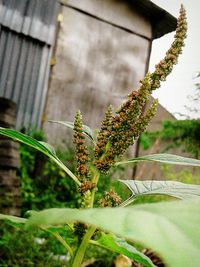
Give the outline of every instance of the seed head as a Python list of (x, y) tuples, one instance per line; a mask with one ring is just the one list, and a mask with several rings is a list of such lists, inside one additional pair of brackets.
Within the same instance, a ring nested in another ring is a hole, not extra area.
[(100, 206), (105, 207), (115, 207), (120, 205), (121, 203), (121, 199), (119, 195), (112, 189), (108, 192), (105, 192), (104, 197), (99, 200), (99, 202)]
[(89, 163), (88, 151), (85, 140), (85, 135), (84, 137), (83, 130), (82, 117), (80, 112), (79, 110), (76, 114), (74, 124), (74, 142), (76, 149), (77, 168), (77, 175), (80, 181), (82, 181), (89, 177), (89, 169), (87, 165), (88, 161)]
[(166, 55), (164, 59), (160, 61), (160, 63), (155, 66), (155, 70), (151, 75), (152, 82), (151, 83), (151, 90), (154, 90), (160, 87), (160, 81), (164, 81), (169, 74), (170, 74), (172, 70), (174, 65), (177, 63), (179, 55), (182, 53), (182, 49), (184, 46), (184, 41), (186, 37), (187, 33), (187, 29), (186, 12), (182, 4), (180, 10), (180, 15), (177, 21), (177, 27), (173, 42), (170, 48), (166, 53)]
[[(97, 143), (95, 149), (95, 166), (102, 172), (107, 172), (114, 163), (116, 157), (123, 155), (127, 148), (134, 143), (134, 142), (145, 129), (156, 112), (157, 101), (156, 99), (143, 116), (144, 109), (151, 95), (152, 91), (160, 87), (161, 81), (164, 81), (171, 71), (172, 71), (173, 67), (177, 62), (178, 57), (181, 53), (184, 45), (184, 40), (186, 36), (187, 26), (185, 9), (181, 5), (180, 14), (177, 23), (177, 27), (174, 41), (163, 60), (155, 66), (155, 71), (151, 74), (147, 73), (143, 80), (140, 81), (140, 88), (131, 92), (128, 96), (127, 99), (117, 111), (115, 116), (110, 115), (107, 122), (107, 118), (103, 121), (102, 126), (97, 139)], [(110, 148), (106, 149), (107, 144), (110, 144)]]

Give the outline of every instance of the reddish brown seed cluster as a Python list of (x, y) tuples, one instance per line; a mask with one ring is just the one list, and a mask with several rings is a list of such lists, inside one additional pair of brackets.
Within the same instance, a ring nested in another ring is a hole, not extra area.
[(77, 174), (78, 178), (81, 182), (88, 178), (89, 176), (89, 169), (87, 165), (89, 161), (88, 152), (83, 131), (82, 118), (80, 111), (78, 111), (75, 117), (74, 126), (74, 143), (76, 147), (76, 151), (77, 167)]
[[(98, 169), (102, 172), (108, 171), (115, 161), (115, 157), (123, 155), (123, 154), (129, 146), (133, 144), (135, 139), (144, 131), (149, 123), (150, 119), (155, 115), (156, 111), (157, 103), (157, 99), (153, 103), (143, 116), (142, 112), (146, 102), (149, 98), (150, 94), (150, 78), (148, 74), (142, 82), (141, 88), (138, 92), (134, 91), (129, 95), (127, 100), (119, 109), (114, 117), (112, 117), (108, 128), (101, 128), (101, 146), (100, 150), (98, 141), (95, 148), (96, 154), (95, 153), (96, 159), (95, 164)], [(106, 133), (106, 137), (104, 140), (104, 131)], [(101, 153), (96, 153), (101, 150)]]
[(155, 71), (151, 74), (147, 74), (141, 82), (140, 80), (141, 85), (139, 90), (131, 92), (128, 96), (127, 100), (119, 109), (113, 117), (111, 113), (107, 112), (97, 139), (97, 143), (95, 149), (95, 157), (96, 159), (94, 163), (101, 172), (106, 172), (114, 164), (116, 156), (121, 156), (129, 146), (133, 144), (140, 134), (144, 132), (150, 121), (156, 112), (157, 100), (155, 100), (148, 110), (143, 114), (144, 109), (149, 99), (151, 93), (160, 86), (160, 82), (166, 79), (166, 78), (172, 70), (174, 64), (176, 64), (179, 54), (181, 54), (187, 29), (186, 16), (183, 6), (181, 6), (180, 13), (177, 23), (177, 27), (174, 41), (171, 47), (167, 52), (165, 57), (159, 64), (155, 66)]
[(89, 190), (91, 190), (95, 188), (96, 186), (96, 184), (90, 181), (85, 180), (83, 183), (82, 181), (82, 183), (79, 190), (82, 195)]
[(112, 106), (109, 106), (106, 112), (105, 113), (105, 119), (102, 121), (101, 126), (101, 130), (99, 131), (95, 148), (95, 156), (100, 157), (105, 153), (106, 146), (108, 142), (110, 135), (111, 126), (112, 116)]
[(174, 65), (177, 63), (178, 57), (182, 52), (182, 49), (184, 45), (184, 40), (186, 37), (187, 33), (187, 29), (186, 12), (183, 6), (181, 4), (180, 15), (177, 21), (177, 27), (176, 32), (174, 37), (174, 41), (171, 46), (169, 50), (166, 53), (166, 55), (164, 59), (159, 62), (160, 63), (155, 66), (155, 71), (151, 74), (152, 84), (151, 86), (153, 91), (154, 90), (161, 86), (160, 85), (160, 81), (164, 81), (169, 74), (170, 74), (172, 70)]
[(119, 206), (121, 203), (121, 199), (119, 195), (112, 189), (108, 192), (105, 192), (105, 194), (103, 198), (99, 201), (100, 206), (105, 207), (112, 207)]

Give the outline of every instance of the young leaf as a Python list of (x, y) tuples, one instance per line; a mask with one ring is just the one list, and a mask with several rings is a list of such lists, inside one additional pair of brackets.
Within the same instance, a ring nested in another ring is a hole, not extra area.
[(74, 209), (51, 209), (33, 213), (32, 217), (29, 220), (29, 224), (34, 225), (42, 226), (58, 225), (70, 222), (77, 221), (93, 225), (108, 232), (112, 232), (117, 235), (125, 238), (139, 242), (158, 253), (168, 267), (199, 267), (200, 257), (200, 232), (199, 228), (200, 214), (200, 200), (188, 200), (186, 201), (174, 201), (150, 204), (136, 205), (134, 207), (122, 208), (105, 208), (80, 210)]
[(195, 159), (191, 158), (188, 158), (176, 155), (168, 154), (151, 154), (153, 155), (148, 155), (140, 157), (134, 158), (129, 159), (125, 161), (117, 162), (115, 165), (127, 164), (134, 163), (142, 161), (152, 161), (164, 163), (171, 164), (181, 165), (196, 166), (200, 167), (200, 160)]
[(123, 239), (117, 237), (112, 234), (106, 234), (102, 233), (102, 236), (96, 241), (91, 242), (91, 243), (102, 247), (117, 253), (122, 254), (135, 261), (141, 264), (143, 264), (143, 266), (152, 267), (156, 267), (148, 257), (136, 249), (136, 248), (129, 244)]
[[(87, 137), (93, 141), (94, 141), (94, 135), (92, 129), (86, 125), (83, 125), (83, 132)], [(74, 124), (73, 122), (63, 121), (57, 121), (51, 120), (48, 122), (57, 123), (63, 125), (66, 127), (73, 129), (74, 129)]]
[(118, 180), (123, 183), (131, 190), (132, 194), (132, 196), (126, 201), (124, 201), (128, 203), (126, 205), (131, 203), (137, 196), (146, 195), (166, 195), (181, 199), (187, 199), (199, 197), (200, 199), (200, 185), (196, 185), (186, 184), (180, 182), (172, 181), (159, 181), (151, 180), (147, 181), (127, 180)]
[(37, 140), (31, 137), (21, 133), (17, 131), (12, 129), (4, 128), (0, 127), (0, 134), (13, 139), (20, 142), (32, 147), (37, 150), (41, 152), (50, 158), (62, 168), (79, 186), (80, 184), (80, 183), (76, 176), (62, 163), (56, 155), (55, 150), (48, 144), (44, 142), (37, 141)]

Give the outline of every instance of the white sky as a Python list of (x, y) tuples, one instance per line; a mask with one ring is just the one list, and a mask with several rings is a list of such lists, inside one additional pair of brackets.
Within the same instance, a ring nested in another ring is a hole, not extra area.
[[(163, 8), (176, 17), (178, 16), (181, 3), (183, 4), (186, 9), (187, 13), (188, 29), (188, 33), (184, 48), (183, 49), (183, 54), (180, 56), (178, 65), (175, 66), (172, 73), (168, 76), (166, 81), (162, 83), (161, 88), (156, 91), (153, 95), (154, 97), (159, 99), (160, 104), (164, 106), (167, 110), (174, 114), (177, 118), (181, 118), (177, 113), (188, 114), (188, 112), (183, 105), (191, 106), (192, 104), (187, 98), (188, 95), (192, 95), (196, 89), (194, 84), (198, 81), (194, 79), (198, 72), (200, 72), (200, 0), (153, 0), (151, 1)], [(156, 39), (153, 43), (151, 58), (150, 63), (150, 71), (154, 71), (154, 65), (157, 64), (164, 55), (173, 40), (174, 33), (166, 35), (159, 39)], [(192, 118), (199, 118), (200, 114), (192, 114)]]

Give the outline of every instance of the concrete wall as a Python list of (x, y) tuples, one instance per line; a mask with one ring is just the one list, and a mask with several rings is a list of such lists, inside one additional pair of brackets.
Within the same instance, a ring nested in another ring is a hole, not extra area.
[(44, 127), (50, 142), (57, 145), (66, 141), (67, 132), (62, 126), (54, 124), (47, 123), (48, 120), (64, 120), (73, 121), (76, 110), (80, 109), (83, 115), (84, 123), (94, 128), (98, 128), (103, 117), (106, 107), (111, 103), (116, 109), (123, 99), (133, 88), (137, 88), (139, 80), (143, 77), (147, 70), (150, 53), (151, 41), (151, 25), (146, 19), (140, 15), (124, 1), (110, 0), (86, 0), (82, 1), (62, 1), (68, 4), (62, 6), (63, 21), (60, 25), (55, 52), (56, 65), (52, 69), (46, 106)]

